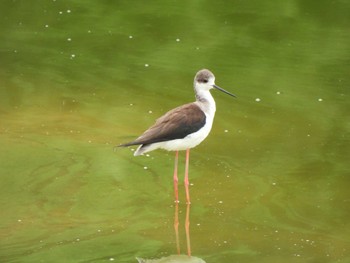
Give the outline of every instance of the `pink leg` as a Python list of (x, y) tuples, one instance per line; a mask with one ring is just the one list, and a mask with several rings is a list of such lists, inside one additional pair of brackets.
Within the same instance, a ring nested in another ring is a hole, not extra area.
[(175, 202), (177, 203), (179, 202), (178, 193), (178, 174), (177, 176), (178, 172), (178, 151), (176, 151), (175, 155), (175, 159), (174, 176), (173, 175), (174, 182), (174, 186), (175, 198)]
[(187, 250), (188, 256), (191, 256), (191, 252), (190, 237), (190, 218), (189, 220), (190, 216), (190, 203), (188, 203), (187, 206), (186, 213), (186, 217), (185, 226), (186, 236)]
[(185, 179), (184, 179), (186, 194), (186, 198), (187, 204), (190, 204), (189, 186), (188, 169), (189, 171), (189, 159), (190, 149), (187, 149), (186, 152), (186, 157), (185, 174)]

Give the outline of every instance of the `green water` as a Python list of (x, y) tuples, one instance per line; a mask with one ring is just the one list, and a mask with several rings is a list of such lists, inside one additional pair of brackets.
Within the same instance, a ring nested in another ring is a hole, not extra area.
[[(166, 111), (194, 99), (192, 84), (194, 75), (200, 68), (209, 68), (216, 76), (216, 84), (237, 95), (237, 100), (217, 91), (212, 91), (217, 103), (217, 113), (210, 136), (199, 146), (191, 151), (190, 176), (191, 187), (190, 228), (192, 255), (209, 262), (228, 263), (276, 262), (343, 263), (350, 262), (350, 165), (350, 105), (349, 101), (350, 75), (350, 3), (344, 0), (326, 1), (239, 1), (48, 1), (5, 1), (0, 1), (0, 212), (0, 262), (136, 262), (136, 258), (161, 258), (176, 254), (172, 176), (174, 154), (162, 151), (151, 152), (148, 156), (134, 157), (130, 148), (113, 150), (113, 146), (134, 139)], [(181, 253), (186, 254), (185, 220), (186, 208), (182, 181), (180, 185), (179, 225)], [(180, 179), (184, 170), (184, 152), (180, 156)]]

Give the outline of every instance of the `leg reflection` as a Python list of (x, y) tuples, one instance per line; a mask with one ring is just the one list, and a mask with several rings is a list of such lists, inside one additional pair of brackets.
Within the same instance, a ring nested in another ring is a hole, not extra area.
[(191, 256), (191, 252), (190, 235), (190, 218), (189, 220), (190, 216), (190, 203), (187, 204), (186, 212), (186, 216), (185, 227), (186, 235), (187, 251), (188, 256)]
[(180, 254), (180, 250), (179, 233), (178, 229), (179, 227), (179, 219), (178, 214), (179, 210), (178, 209), (179, 203), (177, 202), (175, 202), (175, 208), (174, 225), (176, 241), (177, 253), (179, 256)]
[[(186, 206), (186, 210), (185, 227), (186, 238), (187, 250), (187, 255), (190, 256), (191, 256), (191, 252), (190, 235), (190, 206), (189, 202)], [(175, 203), (175, 207), (174, 224), (175, 236), (176, 240), (177, 254), (180, 255), (180, 250), (179, 231), (179, 204), (177, 203)]]

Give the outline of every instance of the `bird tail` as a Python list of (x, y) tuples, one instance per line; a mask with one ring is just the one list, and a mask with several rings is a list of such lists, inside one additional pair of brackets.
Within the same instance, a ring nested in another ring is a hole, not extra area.
[(137, 143), (134, 141), (130, 142), (127, 143), (121, 144), (114, 146), (114, 150), (115, 152), (117, 148), (120, 147), (126, 147), (135, 145), (139, 145), (139, 143)]
[[(138, 156), (143, 154), (147, 149), (149, 147), (143, 147), (145, 146), (141, 144), (140, 146), (139, 144), (139, 146), (134, 153), (134, 156)], [(116, 151), (116, 148), (119, 147), (126, 147), (135, 145), (137, 144), (131, 143), (124, 143), (126, 144), (121, 144), (114, 147), (114, 151)]]
[(115, 146), (114, 148), (121, 147), (126, 147), (130, 146), (139, 145), (135, 152), (134, 151), (134, 156), (138, 156), (143, 154), (154, 150), (160, 147), (159, 146), (157, 143), (149, 144), (143, 144), (139, 142), (135, 141), (127, 143), (126, 143)]
[(130, 142), (122, 144), (121, 144), (114, 147), (126, 147), (136, 145), (138, 145), (141, 144), (134, 141), (132, 142)]
[(160, 145), (157, 143), (153, 144), (141, 144), (134, 153), (134, 156), (144, 155), (143, 154), (154, 150), (160, 148)]

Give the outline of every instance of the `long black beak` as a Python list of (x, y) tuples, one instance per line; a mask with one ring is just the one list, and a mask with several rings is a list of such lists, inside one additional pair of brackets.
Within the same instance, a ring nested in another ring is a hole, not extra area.
[(236, 98), (237, 97), (233, 94), (225, 90), (214, 84), (213, 87), (227, 94)]

